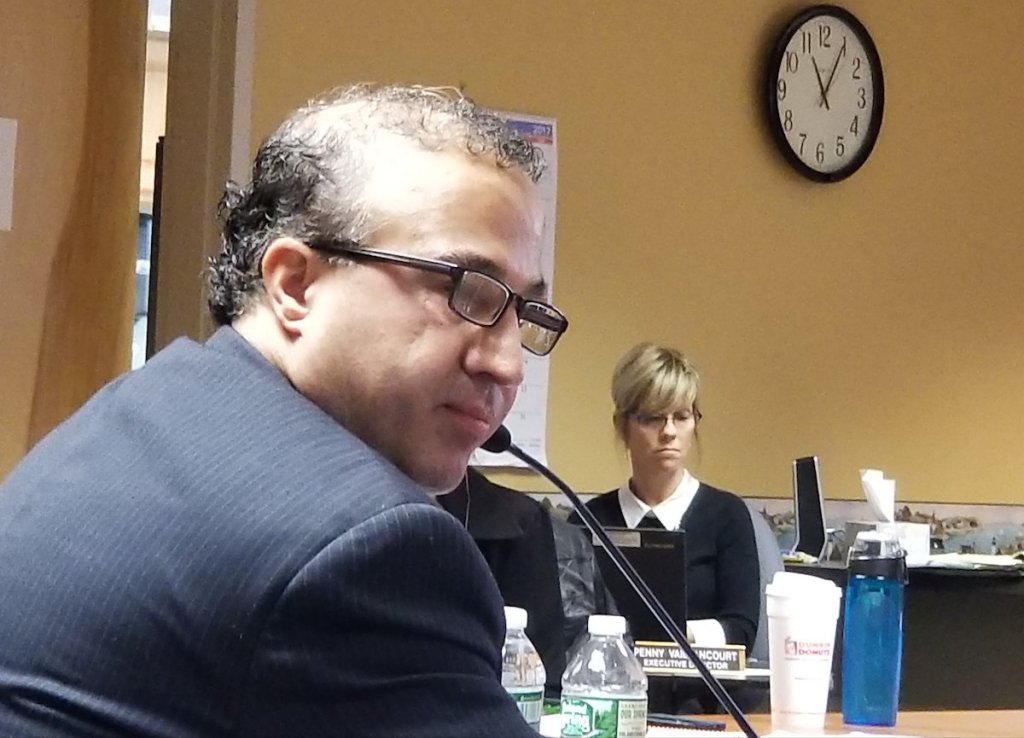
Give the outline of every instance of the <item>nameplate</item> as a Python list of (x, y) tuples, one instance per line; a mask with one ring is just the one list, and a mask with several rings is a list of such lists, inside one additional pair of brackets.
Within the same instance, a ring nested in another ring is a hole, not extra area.
[[(681, 648), (670, 642), (636, 641), (633, 649), (640, 662), (644, 673), (654, 675), (671, 675), (690, 676), (699, 674), (696, 668)], [(741, 645), (727, 645), (723, 646), (693, 646), (694, 651), (711, 672), (726, 673), (744, 672), (746, 664), (746, 648)]]
[[(639, 530), (606, 530), (606, 533), (613, 544), (619, 548), (642, 548), (642, 538)], [(604, 543), (594, 534), (592, 541), (593, 545), (603, 547)]]

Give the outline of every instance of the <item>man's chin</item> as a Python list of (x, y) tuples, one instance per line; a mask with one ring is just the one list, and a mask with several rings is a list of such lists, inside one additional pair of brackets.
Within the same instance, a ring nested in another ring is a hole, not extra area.
[(452, 461), (444, 463), (436, 463), (440, 456), (424, 459), (413, 469), (405, 469), (407, 475), (429, 494), (435, 495), (449, 492), (456, 488), (464, 479), (472, 451), (451, 455)]

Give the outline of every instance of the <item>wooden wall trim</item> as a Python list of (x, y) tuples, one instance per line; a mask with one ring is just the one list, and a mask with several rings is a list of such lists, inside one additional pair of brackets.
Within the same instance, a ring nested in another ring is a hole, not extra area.
[(235, 73), (236, 35), (239, 9), (237, 0), (191, 1), (173, 3), (168, 64), (168, 94), (161, 209), (159, 265), (155, 307), (149, 318), (156, 321), (155, 340), (157, 350), (182, 335), (200, 339), (208, 335), (212, 328), (206, 307), (203, 278), (207, 258), (220, 243), (216, 207), (230, 174), (232, 137), (235, 114)]
[(145, 5), (132, 0), (92, 0), (89, 9), (86, 112), (78, 160), (69, 166), (77, 168), (71, 202), (58, 241), (47, 282), (42, 333), (28, 433), (29, 447), (70, 414), (106, 382), (129, 367), (139, 196), (140, 146), (144, 76), (146, 20)]

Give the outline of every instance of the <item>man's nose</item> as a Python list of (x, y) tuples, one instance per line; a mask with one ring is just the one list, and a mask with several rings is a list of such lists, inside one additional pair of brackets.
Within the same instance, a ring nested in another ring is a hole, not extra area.
[(483, 373), (491, 376), (498, 385), (517, 386), (523, 381), (525, 371), (521, 334), (518, 317), (514, 310), (508, 309), (495, 325), (488, 327), (477, 327), (478, 337), (467, 358), (467, 369), (472, 373)]

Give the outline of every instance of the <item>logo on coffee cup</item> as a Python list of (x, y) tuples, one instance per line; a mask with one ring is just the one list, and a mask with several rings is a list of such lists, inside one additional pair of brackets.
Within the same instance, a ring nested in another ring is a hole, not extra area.
[(831, 642), (801, 641), (787, 637), (784, 644), (784, 652), (787, 657), (806, 658), (831, 658), (832, 646)]

